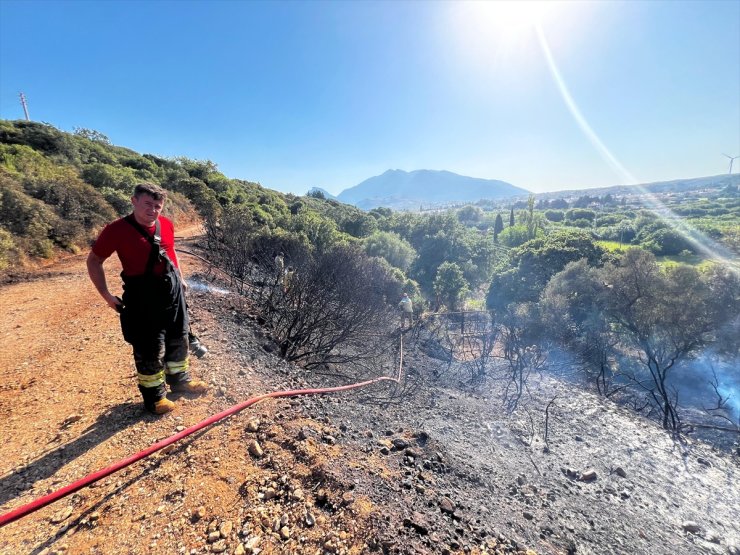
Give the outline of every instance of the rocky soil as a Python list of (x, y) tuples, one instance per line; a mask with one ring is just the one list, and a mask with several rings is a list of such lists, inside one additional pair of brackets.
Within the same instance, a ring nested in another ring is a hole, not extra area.
[[(93, 553), (293, 553), (297, 554), (420, 553), (736, 554), (740, 553), (740, 457), (697, 442), (675, 442), (649, 421), (545, 375), (532, 381), (532, 399), (512, 415), (502, 409), (496, 382), (471, 390), (460, 387), (455, 379), (433, 380), (427, 373), (432, 364), (409, 333), (403, 363), (403, 388), (382, 383), (349, 392), (263, 401), (93, 485), (0, 529), (0, 554)], [(247, 301), (215, 279), (202, 262), (184, 255), (194, 329), (211, 352), (194, 363), (193, 373), (214, 385), (205, 397), (176, 397), (177, 411), (159, 418), (146, 414), (140, 406), (129, 349), (120, 336), (116, 315), (100, 301), (86, 277), (82, 255), (0, 288), (0, 511), (7, 512), (110, 464), (248, 398), (271, 391), (348, 383), (340, 368), (321, 374), (289, 365), (275, 356), (274, 346)], [(110, 284), (118, 283), (116, 263), (108, 262)], [(551, 404), (545, 445), (544, 406)], [(388, 330), (389, 342), (398, 342), (398, 331)], [(382, 371), (396, 372), (392, 359)]]

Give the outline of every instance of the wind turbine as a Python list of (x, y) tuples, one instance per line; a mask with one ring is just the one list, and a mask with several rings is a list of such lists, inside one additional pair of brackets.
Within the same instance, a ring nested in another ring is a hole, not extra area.
[(724, 153), (722, 154), (731, 160), (730, 161), (730, 162), (728, 174), (731, 174), (732, 172), (732, 168), (734, 160), (740, 158), (740, 156), (736, 156), (732, 157)]

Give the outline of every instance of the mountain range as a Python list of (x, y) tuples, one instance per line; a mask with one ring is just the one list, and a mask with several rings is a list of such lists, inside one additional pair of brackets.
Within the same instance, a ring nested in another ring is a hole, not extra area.
[(496, 199), (529, 194), (529, 192), (504, 181), (463, 176), (449, 171), (419, 170), (408, 172), (401, 170), (389, 170), (380, 175), (372, 177), (355, 186), (341, 192), (336, 198), (340, 201), (367, 210), (381, 206), (399, 209), (418, 208), (420, 204), (447, 204), (455, 202), (474, 202), (481, 199)]
[[(421, 206), (440, 206), (452, 204), (526, 196), (531, 192), (503, 181), (463, 176), (449, 171), (419, 170), (408, 172), (401, 170), (389, 170), (380, 175), (369, 178), (357, 185), (346, 189), (336, 196), (316, 186), (311, 191), (320, 191), (326, 199), (334, 199), (367, 210), (378, 207), (388, 207), (396, 210), (417, 209)], [(541, 199), (564, 198), (582, 195), (601, 196), (608, 194), (619, 196), (635, 194), (677, 192), (707, 188), (717, 188), (740, 185), (740, 174), (722, 174), (714, 176), (681, 179), (636, 185), (620, 185), (607, 187), (538, 193), (536, 197)]]

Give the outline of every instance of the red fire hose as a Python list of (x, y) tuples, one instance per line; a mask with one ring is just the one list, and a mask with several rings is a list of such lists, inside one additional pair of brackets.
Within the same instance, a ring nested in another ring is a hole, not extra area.
[(399, 382), (403, 363), (403, 337), (401, 335), (399, 373), (396, 378), (385, 376), (343, 386), (323, 388), (278, 391), (251, 398), (247, 400), (210, 417), (170, 437), (160, 441), (141, 451), (107, 467), (92, 473), (79, 480), (7, 513), (0, 515), (0, 528), (87, 486), (188, 436), (212, 424), (217, 422), (267, 398), (290, 397), (304, 395), (329, 393), (348, 390), (366, 386), (383, 381)]

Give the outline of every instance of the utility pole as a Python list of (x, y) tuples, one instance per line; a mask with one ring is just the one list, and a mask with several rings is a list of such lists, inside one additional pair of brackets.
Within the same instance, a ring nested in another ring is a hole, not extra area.
[(28, 114), (27, 102), (25, 96), (23, 92), (19, 93), (21, 103), (25, 114), (25, 117), (26, 121), (30, 121), (29, 112)]

